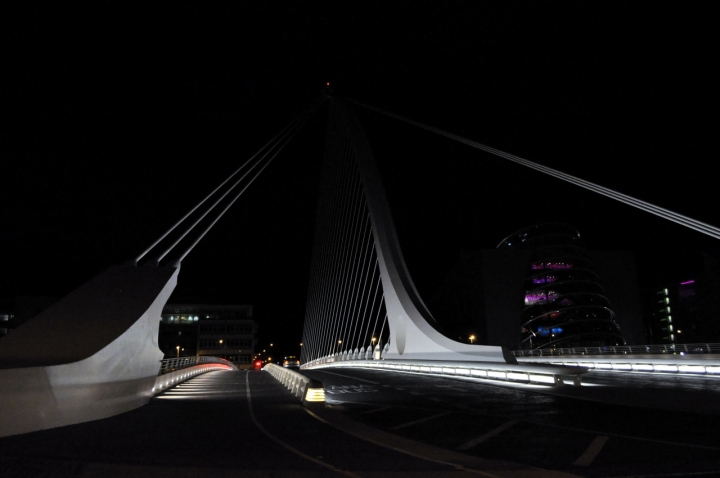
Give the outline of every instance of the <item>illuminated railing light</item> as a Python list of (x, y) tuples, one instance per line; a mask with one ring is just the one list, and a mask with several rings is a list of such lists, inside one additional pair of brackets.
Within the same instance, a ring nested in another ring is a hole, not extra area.
[(529, 381), (529, 379), (528, 374), (524, 373), (512, 372), (507, 372), (506, 376), (508, 377), (506, 378), (512, 380)]
[(680, 372), (689, 373), (703, 373), (707, 372), (705, 366), (701, 365), (681, 365), (677, 367)]
[(655, 371), (666, 372), (676, 372), (679, 370), (678, 369), (677, 365), (656, 364), (654, 364), (654, 367)]
[(483, 370), (477, 370), (473, 369), (472, 371), (471, 369), (471, 375), (475, 376), (486, 377), (488, 376), (487, 371)]
[(506, 374), (505, 372), (497, 371), (487, 371), (488, 377), (500, 379), (504, 379), (506, 378)]
[(534, 374), (529, 374), (528, 377), (529, 377), (529, 381), (539, 383), (544, 383), (553, 384), (555, 383), (555, 379), (552, 375)]
[(305, 397), (305, 401), (312, 402), (325, 402), (325, 392), (323, 388), (308, 388)]
[(616, 370), (632, 370), (632, 365), (627, 363), (612, 363), (612, 368)]

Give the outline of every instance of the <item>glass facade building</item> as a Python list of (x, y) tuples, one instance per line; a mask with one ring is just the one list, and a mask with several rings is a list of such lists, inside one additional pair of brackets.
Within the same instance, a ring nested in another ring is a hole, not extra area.
[(531, 260), (524, 280), (524, 305), (521, 315), (521, 349), (556, 348), (565, 348), (589, 346), (609, 346), (625, 344), (601, 281), (576, 229), (565, 224), (542, 224), (532, 226), (513, 233), (499, 243), (498, 249), (506, 248), (529, 251)]

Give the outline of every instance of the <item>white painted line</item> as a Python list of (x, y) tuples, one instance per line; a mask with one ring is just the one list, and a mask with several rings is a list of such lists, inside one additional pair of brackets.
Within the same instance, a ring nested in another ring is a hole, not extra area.
[(252, 403), (252, 397), (250, 388), (248, 371), (246, 374), (245, 378), (246, 382), (246, 394), (250, 416), (253, 422), (258, 429), (271, 440), (289, 451), (303, 458), (323, 467), (352, 478), (361, 478), (359, 475), (336, 467), (330, 464), (306, 454), (288, 444), (266, 430), (258, 420), (255, 415)]
[(403, 424), (395, 426), (390, 428), (390, 430), (396, 430), (411, 426), (420, 423), (428, 421), (444, 416), (451, 414), (453, 412), (443, 412), (438, 414), (434, 415)]
[(597, 436), (586, 450), (574, 463), (574, 465), (579, 466), (589, 466), (592, 462), (600, 452), (605, 444), (609, 438), (608, 436)]
[(316, 370), (319, 372), (339, 376), (356, 380), (370, 383), (379, 385), (381, 383), (368, 380), (355, 377), (337, 373), (325, 371), (326, 370)]
[(514, 425), (519, 420), (512, 420), (476, 438), (457, 447), (458, 450), (465, 450), (469, 449), (478, 444), (500, 433)]
[(370, 414), (386, 410), (393, 408), (390, 406), (386, 406), (384, 407), (383, 407), (367, 411), (363, 412), (363, 414)]

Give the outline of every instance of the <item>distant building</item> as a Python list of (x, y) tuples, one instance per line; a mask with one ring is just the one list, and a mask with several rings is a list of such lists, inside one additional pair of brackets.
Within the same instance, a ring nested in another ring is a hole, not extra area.
[(249, 367), (255, 354), (257, 326), (252, 317), (252, 305), (168, 304), (163, 309), (160, 323), (159, 346), (167, 358), (182, 356), (217, 356), (236, 363), (240, 368)]
[(669, 279), (659, 283), (650, 301), (648, 326), (651, 344), (662, 344), (720, 343), (720, 265), (715, 257), (709, 254), (692, 254), (683, 267), (688, 271), (682, 276), (677, 273), (671, 274), (679, 278), (673, 280)]
[(438, 322), (438, 327), (451, 337), (464, 341), (474, 336), (473, 342), (491, 345), (503, 345), (513, 349), (553, 348), (620, 345), (626, 343), (645, 344), (645, 329), (642, 320), (634, 258), (630, 252), (588, 252), (581, 242), (579, 233), (572, 227), (560, 224), (544, 224), (523, 229), (507, 237), (495, 249), (463, 254), (461, 261), (449, 275), (428, 305)]
[(543, 224), (529, 227), (516, 232), (501, 241), (497, 248), (526, 250), (530, 252), (530, 260), (524, 280), (524, 307), (521, 313), (521, 336), (520, 349), (557, 348), (612, 346), (626, 344), (622, 334), (602, 280), (597, 273), (594, 262), (582, 242), (578, 230), (563, 224)]
[(38, 296), (22, 296), (11, 299), (0, 300), (0, 338), (6, 335), (29, 319), (35, 316), (47, 308), (55, 303), (58, 299), (54, 297)]

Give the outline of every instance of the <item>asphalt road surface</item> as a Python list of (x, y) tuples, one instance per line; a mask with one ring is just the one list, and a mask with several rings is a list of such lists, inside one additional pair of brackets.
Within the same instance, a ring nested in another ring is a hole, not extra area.
[(302, 372), (324, 383), (329, 403), (355, 420), (408, 439), (481, 458), (503, 460), (590, 477), (720, 476), (720, 378), (664, 376), (639, 373), (593, 372), (585, 377), (586, 386), (549, 388), (538, 390), (507, 388), (484, 382), (364, 369), (334, 368)]
[[(0, 439), (0, 477), (248, 477), (252, 478), (338, 476), (363, 477), (456, 477), (474, 475), (502, 478), (584, 476), (592, 477), (631, 476), (720, 476), (720, 414), (644, 408), (594, 402), (561, 396), (572, 388), (544, 389), (544, 393), (420, 375), (363, 370), (332, 369), (302, 372), (324, 382), (330, 407), (307, 409), (267, 372), (212, 372), (192, 379), (155, 397), (148, 405), (117, 417)], [(700, 377), (691, 383), (670, 377), (658, 385), (656, 379), (642, 376), (596, 374), (587, 380), (596, 384), (586, 390), (612, 390), (607, 384), (622, 382), (622, 390), (650, 391), (657, 396), (687, 388), (706, 398), (717, 399), (718, 381)]]

